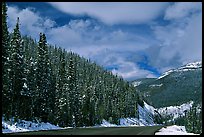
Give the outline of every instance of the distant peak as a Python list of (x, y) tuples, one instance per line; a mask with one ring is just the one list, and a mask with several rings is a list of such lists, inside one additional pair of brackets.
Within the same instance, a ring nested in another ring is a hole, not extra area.
[(198, 62), (194, 62), (188, 63), (185, 65), (180, 68), (185, 68), (183, 67), (188, 68), (202, 68), (202, 61), (196, 61)]
[(202, 68), (202, 61), (195, 61), (197, 62), (193, 62), (187, 63), (187, 64), (176, 69), (172, 69), (165, 72), (159, 77), (156, 79), (160, 79), (170, 74), (171, 73), (177, 71), (175, 72), (182, 71), (189, 71), (189, 70)]

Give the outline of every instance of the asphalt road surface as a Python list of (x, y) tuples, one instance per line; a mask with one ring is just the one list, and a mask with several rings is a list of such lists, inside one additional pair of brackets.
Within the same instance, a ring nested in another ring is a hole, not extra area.
[(6, 134), (13, 135), (154, 135), (156, 131), (157, 131), (163, 127), (164, 126), (143, 126), (139, 127), (101, 127), (95, 128), (97, 127), (85, 128), (72, 128), (56, 130), (37, 131), (22, 132), (14, 133), (8, 133)]

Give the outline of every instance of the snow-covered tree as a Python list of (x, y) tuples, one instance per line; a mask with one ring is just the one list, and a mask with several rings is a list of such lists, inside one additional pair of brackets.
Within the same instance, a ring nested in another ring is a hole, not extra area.
[(11, 66), (11, 70), (12, 90), (11, 94), (12, 94), (12, 115), (16, 117), (18, 117), (21, 115), (21, 111), (20, 106), (21, 101), (19, 97), (27, 90), (27, 87), (25, 87), (26, 82), (25, 75), (25, 68), (23, 52), (23, 40), (21, 39), (21, 35), (19, 29), (19, 18), (17, 18), (17, 21), (16, 26), (12, 35), (11, 42), (12, 51), (11, 54), (11, 62), (12, 62)]
[(9, 59), (10, 57), (10, 49), (11, 51), (10, 45), (9, 34), (7, 24), (7, 7), (5, 2), (2, 2), (2, 106), (5, 106), (2, 109), (2, 114), (5, 114), (5, 118), (8, 119), (11, 114), (10, 108), (11, 106), (11, 95), (10, 97), (11, 89), (10, 84), (11, 82), (9, 77), (10, 69), (11, 71)]
[(36, 71), (36, 75), (37, 81), (36, 86), (37, 84), (35, 99), (36, 97), (35, 104), (35, 116), (37, 116), (41, 118), (41, 120), (46, 122), (47, 121), (47, 117), (49, 113), (49, 110), (48, 101), (50, 93), (49, 94), (50, 82), (50, 73), (48, 51), (47, 43), (45, 34), (40, 33), (40, 38), (38, 46), (37, 58)]

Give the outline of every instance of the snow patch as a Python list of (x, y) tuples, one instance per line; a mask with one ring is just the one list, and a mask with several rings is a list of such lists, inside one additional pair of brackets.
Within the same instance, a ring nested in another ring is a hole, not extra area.
[(174, 71), (175, 70), (170, 70), (166, 72), (165, 72), (159, 77), (156, 79), (160, 79), (168, 75)]
[(185, 127), (186, 126), (181, 126), (173, 125), (171, 126), (165, 127), (161, 129), (157, 132), (156, 131), (155, 135), (199, 135), (197, 134), (191, 133), (187, 133)]
[(24, 83), (23, 88), (27, 88), (27, 85), (28, 84)]
[(112, 124), (104, 119), (103, 118), (102, 123), (100, 126), (105, 127), (116, 127), (117, 125), (116, 124)]
[(162, 84), (155, 84), (148, 86), (151, 87), (160, 87), (164, 84), (160, 83)]
[(191, 110), (189, 109), (192, 107), (193, 103), (193, 101), (191, 101), (186, 103), (185, 103), (179, 106), (173, 106), (165, 107), (157, 109), (157, 110), (160, 114), (164, 116), (167, 115), (172, 115), (173, 117), (173, 119), (175, 119), (179, 117), (179, 116), (183, 116), (185, 115), (185, 111)]
[(29, 121), (21, 120), (16, 120), (19, 121), (12, 124), (13, 119), (9, 120), (10, 121), (6, 121), (5, 122), (4, 117), (2, 117), (2, 133), (5, 133), (20, 132), (32, 131), (41, 130), (61, 129), (63, 129), (59, 127), (51, 124), (47, 122), (48, 123), (40, 122), (42, 123), (37, 123)]
[(137, 119), (139, 118), (120, 118), (120, 126), (146, 126), (142, 123), (143, 121)]
[(200, 61), (196, 62), (194, 62), (186, 64), (186, 65), (181, 67), (181, 69), (184, 68), (190, 68), (188, 69), (197, 68), (202, 68), (202, 62)]
[(147, 110), (151, 113), (154, 114), (155, 110), (156, 110), (153, 106), (149, 105), (144, 101), (144, 105)]
[(139, 86), (142, 82), (143, 81), (136, 81), (134, 82), (133, 83), (134, 88), (135, 87)]

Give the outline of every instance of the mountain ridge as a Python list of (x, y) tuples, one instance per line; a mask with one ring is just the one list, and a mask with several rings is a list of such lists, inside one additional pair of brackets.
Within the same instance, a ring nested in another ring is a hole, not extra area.
[[(132, 81), (132, 83), (135, 87), (143, 96), (146, 101), (155, 107), (165, 107), (173, 105), (180, 105), (189, 101), (192, 101), (197, 102), (201, 101), (201, 97), (199, 97), (202, 92), (202, 61), (198, 61), (196, 62), (192, 62), (177, 68), (169, 70), (163, 73), (160, 77), (156, 78), (145, 78)], [(181, 99), (181, 102), (179, 102), (180, 100), (179, 101), (180, 96), (187, 97), (186, 99)], [(172, 103), (165, 103), (171, 100), (175, 101)], [(167, 94), (171, 97), (166, 97), (165, 93), (166, 94)], [(172, 99), (176, 97), (179, 99)], [(159, 101), (159, 100), (163, 100), (164, 101)]]

